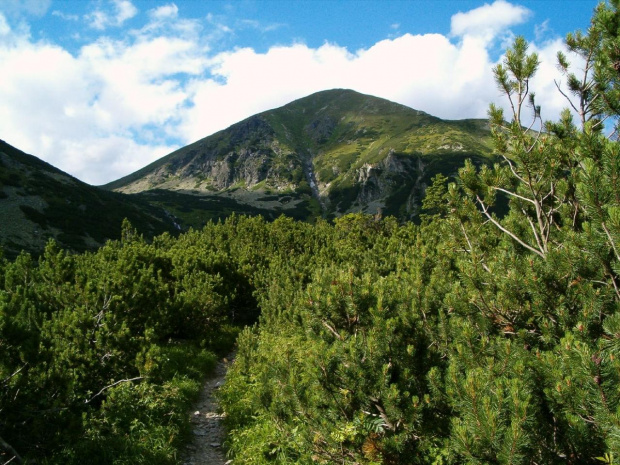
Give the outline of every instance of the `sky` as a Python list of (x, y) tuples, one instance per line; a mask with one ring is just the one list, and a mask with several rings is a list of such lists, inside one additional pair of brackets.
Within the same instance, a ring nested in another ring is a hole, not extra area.
[(259, 112), (278, 107), (321, 90), (346, 88), (394, 101), (445, 119), (485, 118), (490, 103), (507, 106), (493, 79), (492, 70), (516, 35), (523, 35), (542, 62), (532, 85), (544, 119), (555, 119), (567, 104), (553, 81), (562, 82), (555, 60), (557, 50), (565, 50), (563, 39), (567, 33), (588, 28), (596, 0), (497, 0), (493, 1), (445, 0), (83, 0), (0, 0), (0, 139), (55, 166), (89, 184), (100, 185), (125, 176), (171, 152)]

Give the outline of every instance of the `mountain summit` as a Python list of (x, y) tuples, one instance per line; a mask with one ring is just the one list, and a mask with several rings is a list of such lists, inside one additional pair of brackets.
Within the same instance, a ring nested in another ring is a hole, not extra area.
[(304, 209), (306, 215), (334, 216), (356, 211), (371, 213), (379, 211), (406, 219), (416, 217), (425, 188), (436, 173), (453, 174), (466, 158), (483, 160), (491, 155), (490, 134), (485, 120), (446, 121), (396, 103), (348, 90), (337, 89), (316, 93), (281, 107), (252, 116), (226, 129), (178, 150), (132, 174), (109, 184), (105, 188), (126, 193), (175, 191), (180, 194), (227, 197), (238, 202), (256, 207), (290, 213), (296, 209)]

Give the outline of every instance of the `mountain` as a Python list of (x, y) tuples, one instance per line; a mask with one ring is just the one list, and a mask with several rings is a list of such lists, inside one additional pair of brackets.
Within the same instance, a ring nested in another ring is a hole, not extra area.
[(317, 93), (284, 106), (258, 114), (170, 154), (132, 174), (100, 188), (88, 185), (0, 140), (0, 245), (10, 258), (22, 249), (39, 254), (48, 240), (54, 237), (63, 247), (77, 251), (92, 249), (120, 236), (122, 219), (127, 218), (147, 238), (163, 232), (202, 226), (207, 220), (220, 219), (233, 213), (262, 216), (272, 220), (282, 214), (303, 220), (321, 216), (329, 218), (356, 211), (394, 215), (404, 220), (417, 218), (425, 189), (435, 174), (454, 175), (467, 157), (479, 164), (489, 162), (493, 158), (487, 121), (481, 120), (446, 121), (389, 101), (347, 90), (336, 89)]
[[(487, 162), (493, 157), (487, 120), (447, 121), (390, 101), (348, 90), (336, 89), (314, 94), (279, 108), (255, 115), (219, 132), (180, 149), (134, 173), (102, 187), (124, 193), (140, 193), (150, 201), (165, 206), (183, 219), (193, 216), (192, 223), (201, 216), (200, 203), (229, 203), (230, 208), (252, 209), (304, 218), (319, 216), (331, 217), (357, 211), (391, 214), (403, 219), (413, 219), (418, 215), (425, 188), (435, 174), (454, 175), (465, 159), (470, 158), (477, 163)], [(194, 207), (179, 207), (178, 200), (188, 199), (193, 198)]]
[(77, 251), (89, 250), (100, 246), (108, 239), (120, 239), (122, 220), (127, 217), (135, 228), (146, 236), (151, 236), (176, 229), (172, 218), (162, 209), (151, 205), (140, 198), (107, 191), (84, 183), (35, 157), (24, 153), (0, 139), (0, 244), (6, 256), (13, 257), (23, 250), (39, 254), (49, 239), (54, 238), (65, 248)]

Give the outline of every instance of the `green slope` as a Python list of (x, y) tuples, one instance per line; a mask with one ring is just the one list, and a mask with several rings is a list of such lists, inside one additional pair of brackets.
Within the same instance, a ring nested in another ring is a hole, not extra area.
[(157, 208), (140, 199), (90, 186), (76, 179), (31, 155), (26, 154), (0, 140), (0, 235), (0, 244), (7, 256), (13, 256), (23, 250), (38, 254), (50, 238), (56, 239), (63, 247), (76, 251), (82, 251), (94, 248), (102, 244), (108, 239), (120, 238), (122, 220), (127, 217), (141, 233), (150, 236), (175, 230), (173, 222), (161, 208)]
[[(225, 196), (251, 208), (273, 210), (297, 217), (322, 215), (328, 217), (355, 211), (374, 213), (380, 210), (404, 219), (417, 217), (425, 188), (436, 173), (452, 176), (468, 157), (479, 163), (487, 162), (492, 156), (490, 133), (485, 120), (446, 121), (396, 103), (348, 90), (336, 89), (314, 94), (278, 108), (255, 115), (213, 135), (182, 148), (130, 175), (103, 187), (127, 193), (161, 190), (175, 191), (192, 195)], [(265, 195), (275, 198), (275, 202), (261, 202)], [(286, 202), (292, 194), (296, 194), (300, 201)]]

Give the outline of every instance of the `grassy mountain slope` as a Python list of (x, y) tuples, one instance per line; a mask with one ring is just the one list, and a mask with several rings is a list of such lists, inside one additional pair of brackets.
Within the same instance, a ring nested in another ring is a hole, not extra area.
[(355, 211), (374, 213), (380, 209), (385, 213), (408, 219), (416, 216), (425, 188), (437, 172), (451, 176), (467, 157), (482, 163), (491, 156), (490, 134), (485, 120), (446, 121), (389, 101), (347, 90), (336, 89), (317, 93), (279, 108), (253, 116), (213, 135), (182, 148), (130, 175), (103, 187), (127, 193), (174, 191), (193, 195), (222, 196), (252, 209), (273, 210), (301, 218), (319, 215), (330, 216)]
[(54, 238), (64, 247), (78, 252), (102, 245), (107, 239), (120, 238), (122, 220), (127, 217), (139, 231), (147, 236), (175, 230), (173, 222), (162, 209), (154, 207), (141, 199), (89, 186), (33, 156), (24, 153), (3, 141), (0, 141), (0, 234), (0, 244), (8, 256), (14, 256), (22, 249), (36, 253), (40, 252), (49, 238)]

